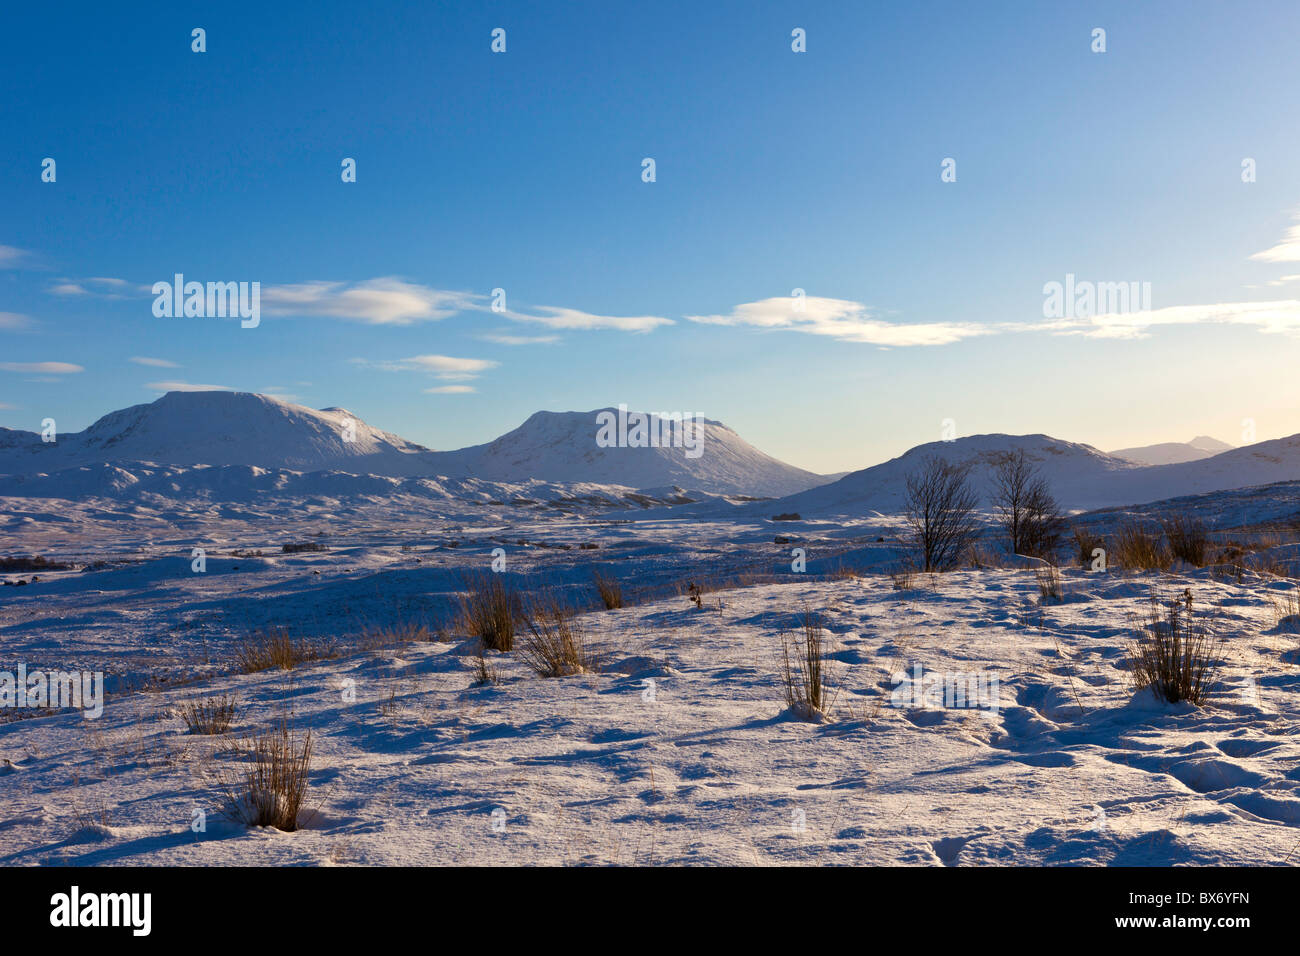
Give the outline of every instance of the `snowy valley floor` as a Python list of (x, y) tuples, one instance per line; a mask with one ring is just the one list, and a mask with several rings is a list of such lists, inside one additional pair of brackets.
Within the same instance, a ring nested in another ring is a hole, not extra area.
[[(472, 687), (474, 657), (466, 643), (414, 643), (276, 671), (211, 678), (195, 686), (112, 697), (100, 720), (69, 713), (0, 724), (0, 865), (34, 864), (550, 864), (1261, 865), (1300, 861), (1300, 675), (1293, 621), (1278, 622), (1272, 598), (1290, 582), (1217, 580), (1208, 570), (1172, 575), (1064, 572), (1065, 600), (1043, 606), (1031, 571), (983, 569), (918, 578), (911, 589), (896, 591), (889, 576), (766, 584), (709, 593), (702, 611), (678, 596), (583, 618), (604, 663), (599, 673), (543, 680), (511, 655), (490, 655), (502, 682)], [(297, 731), (312, 731), (311, 818), (297, 833), (250, 829), (224, 821), (213, 780), (230, 766), (215, 738), (188, 736), (174, 709), (183, 701), (226, 691), (239, 700), (236, 735), (267, 725), (287, 710)], [(1227, 639), (1219, 688), (1208, 707), (1169, 706), (1132, 692), (1124, 665), (1132, 628), (1154, 583), (1169, 595), (1188, 589)], [(800, 722), (783, 709), (780, 636), (805, 605), (823, 613), (833, 639), (831, 685), (838, 693), (830, 722)], [(891, 703), (897, 673), (981, 674), (997, 678), (997, 712)], [(206, 814), (206, 832), (192, 832), (196, 809)]]

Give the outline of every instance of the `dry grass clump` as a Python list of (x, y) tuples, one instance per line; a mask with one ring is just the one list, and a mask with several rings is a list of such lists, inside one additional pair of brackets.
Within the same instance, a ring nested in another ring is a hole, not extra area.
[(1099, 549), (1105, 552), (1105, 543), (1103, 538), (1085, 527), (1074, 525), (1070, 529), (1074, 540), (1080, 566), (1086, 569), (1091, 569), (1094, 559), (1094, 552)]
[(826, 656), (829, 649), (821, 616), (805, 607), (801, 613), (799, 622), (802, 638), (785, 630), (781, 632), (783, 663), (782, 676), (787, 707), (802, 719), (813, 720), (829, 717), (834, 700), (826, 683)]
[(413, 621), (404, 621), (368, 627), (363, 632), (362, 645), (368, 649), (395, 647), (417, 642), (424, 643), (439, 641), (439, 630), (431, 630), (427, 624)]
[(543, 598), (534, 604), (525, 618), (527, 629), (519, 649), (519, 656), (541, 677), (556, 677), (595, 672), (598, 664), (596, 657), (588, 645), (580, 622), (574, 612), (554, 598)]
[(1059, 570), (1056, 566), (1049, 564), (1034, 567), (1035, 576), (1040, 594), (1040, 604), (1057, 603), (1063, 601), (1063, 589)]
[(186, 723), (188, 733), (203, 735), (218, 735), (227, 733), (235, 718), (237, 707), (235, 699), (224, 694), (216, 697), (185, 701), (180, 706), (180, 717)]
[(521, 599), (515, 589), (500, 573), (484, 573), (465, 579), (465, 591), (460, 600), (460, 608), (463, 625), (469, 636), (479, 638), (485, 648), (507, 653), (514, 648), (516, 624), (523, 616)]
[(1300, 589), (1292, 588), (1285, 591), (1270, 593), (1269, 598), (1274, 610), (1276, 626), (1294, 630), (1300, 629)]
[(601, 600), (607, 610), (618, 609), (624, 607), (624, 597), (620, 583), (612, 576), (604, 573), (599, 569), (593, 569), (593, 579)]
[(234, 665), (238, 673), (250, 673), (273, 669), (292, 670), (297, 664), (337, 657), (337, 651), (334, 647), (305, 639), (293, 639), (285, 628), (274, 628), (266, 632), (259, 633), (236, 643), (233, 650)]
[(73, 565), (50, 560), (41, 555), (29, 556), (0, 557), (0, 572), (51, 571), (72, 569)]
[(1164, 599), (1153, 591), (1145, 618), (1137, 627), (1129, 658), (1134, 686), (1139, 690), (1150, 687), (1160, 699), (1173, 703), (1185, 701), (1198, 705), (1205, 703), (1217, 669), (1222, 640), (1214, 635), (1206, 622), (1195, 618), (1191, 591), (1187, 588), (1181, 596)]
[(1161, 520), (1161, 527), (1168, 543), (1168, 549), (1172, 558), (1184, 561), (1197, 567), (1206, 565), (1209, 548), (1209, 538), (1207, 530), (1202, 520), (1183, 515), (1178, 515)]
[(227, 754), (244, 765), (234, 777), (220, 780), (219, 784), (226, 801), (226, 812), (232, 818), (248, 826), (271, 827), (288, 832), (297, 830), (307, 791), (312, 749), (310, 729), (300, 739), (291, 733), (287, 720), (282, 718), (271, 729), (232, 744), (228, 749)]
[(1126, 519), (1117, 527), (1111, 557), (1122, 567), (1129, 570), (1168, 570), (1172, 557), (1161, 535), (1132, 519)]

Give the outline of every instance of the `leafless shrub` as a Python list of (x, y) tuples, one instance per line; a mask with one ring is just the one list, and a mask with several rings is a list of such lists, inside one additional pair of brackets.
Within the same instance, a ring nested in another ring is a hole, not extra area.
[(826, 657), (828, 650), (822, 619), (818, 614), (805, 607), (800, 616), (800, 629), (803, 639), (784, 630), (781, 634), (783, 661), (782, 676), (787, 706), (802, 719), (814, 720), (829, 716), (834, 702), (826, 682)]
[(310, 729), (299, 739), (291, 734), (287, 720), (281, 719), (273, 728), (235, 743), (228, 748), (227, 754), (244, 765), (234, 777), (220, 779), (219, 784), (226, 802), (226, 812), (232, 818), (249, 826), (270, 827), (289, 832), (296, 831), (307, 792), (312, 749)]
[(464, 627), (470, 636), (479, 638), (487, 649), (508, 652), (514, 649), (516, 622), (523, 616), (521, 601), (517, 592), (500, 573), (483, 573), (465, 580), (466, 592), (461, 596), (460, 607)]
[(611, 575), (606, 574), (597, 568), (593, 570), (593, 579), (600, 597), (606, 609), (616, 609), (624, 607), (624, 599), (621, 584)]
[(238, 673), (250, 673), (272, 669), (290, 670), (300, 663), (337, 657), (337, 650), (331, 646), (303, 639), (293, 639), (285, 628), (274, 628), (266, 632), (257, 634), (236, 643), (233, 649), (234, 665)]
[(905, 513), (920, 560), (921, 570), (928, 572), (943, 571), (955, 566), (969, 548), (974, 536), (976, 495), (968, 480), (969, 467), (949, 464), (945, 459), (931, 456), (906, 477)]
[(182, 702), (179, 708), (180, 717), (186, 723), (188, 733), (203, 735), (218, 735), (227, 733), (234, 720), (237, 708), (235, 699), (226, 695)]
[(520, 656), (541, 677), (556, 677), (595, 672), (598, 662), (586, 641), (582, 626), (572, 610), (553, 598), (543, 598), (534, 603), (525, 619), (527, 630), (519, 650)]
[(1204, 620), (1195, 619), (1191, 590), (1187, 588), (1181, 596), (1164, 599), (1153, 591), (1145, 618), (1136, 629), (1129, 660), (1134, 686), (1139, 690), (1150, 687), (1160, 699), (1173, 703), (1185, 701), (1198, 705), (1204, 704), (1216, 672), (1222, 641), (1214, 635)]
[(1149, 570), (1168, 569), (1171, 562), (1171, 556), (1160, 534), (1144, 526), (1134, 519), (1125, 519), (1117, 528), (1111, 555), (1115, 562), (1125, 569), (1134, 570)]
[(1045, 477), (1033, 464), (1022, 448), (1003, 455), (995, 464), (992, 475), (994, 508), (1014, 554), (1046, 558), (1055, 553), (1064, 530), (1064, 521)]

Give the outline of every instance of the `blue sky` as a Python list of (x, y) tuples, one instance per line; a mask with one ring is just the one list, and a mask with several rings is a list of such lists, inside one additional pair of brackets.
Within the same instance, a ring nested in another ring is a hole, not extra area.
[[(37, 430), (45, 416), (74, 431), (113, 408), (153, 400), (171, 383), (270, 392), (316, 407), (343, 405), (373, 424), (442, 450), (489, 440), (539, 409), (584, 410), (616, 404), (718, 417), (768, 453), (819, 472), (860, 468), (937, 438), (944, 418), (961, 434), (1044, 432), (1108, 449), (1207, 433), (1236, 444), (1249, 418), (1260, 440), (1300, 432), (1294, 386), (1300, 339), (1300, 127), (1294, 102), (1300, 86), (1300, 7), (1291, 2), (1098, 4), (526, 3), (319, 4), (138, 4), (127, 14), (88, 4), (25, 5), (8, 10), (0, 55), (0, 425)], [(219, 318), (155, 318), (149, 286), (180, 272), (193, 281), (260, 281), (263, 319), (256, 330)], [(1150, 282), (1153, 309), (1117, 318), (1044, 319), (1044, 285), (1072, 273), (1085, 282)], [(341, 182), (342, 158), (356, 158), (357, 182)], [(206, 53), (191, 52), (192, 28), (206, 29)], [(504, 288), (508, 312), (489, 310), (492, 289)], [(506, 29), (506, 53), (490, 51), (493, 28)], [(807, 53), (791, 51), (793, 28), (806, 30)], [(56, 182), (41, 182), (43, 158), (56, 159)], [(956, 182), (941, 182), (941, 161), (956, 160)], [(656, 160), (656, 182), (642, 182), (642, 158)], [(1106, 53), (1091, 51), (1095, 27), (1106, 29)], [(1242, 159), (1255, 160), (1256, 182), (1242, 182)]]

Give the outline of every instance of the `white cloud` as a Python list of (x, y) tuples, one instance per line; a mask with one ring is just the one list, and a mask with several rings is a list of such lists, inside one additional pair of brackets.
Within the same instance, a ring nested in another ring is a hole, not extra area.
[(228, 386), (218, 385), (199, 384), (177, 381), (162, 381), (158, 382), (148, 383), (145, 387), (156, 391), (167, 392), (175, 391), (182, 392), (211, 391), (235, 391)]
[(408, 371), (421, 371), (431, 373), (444, 380), (470, 379), (491, 368), (497, 367), (499, 363), (492, 360), (454, 357), (434, 354), (429, 354), (389, 361), (373, 361), (359, 358), (351, 360), (354, 364), (383, 371), (397, 372)]
[(142, 286), (132, 287), (130, 283), (123, 279), (110, 277), (91, 277), (80, 279), (62, 278), (48, 290), (51, 294), (61, 296), (86, 296), (104, 299), (117, 300), (130, 297), (134, 293), (138, 297), (151, 292), (150, 287)]
[(438, 290), (387, 276), (351, 284), (340, 282), (318, 281), (262, 288), (261, 303), (271, 314), (334, 317), (381, 325), (407, 325), (422, 321), (437, 321), (472, 307), (475, 298), (472, 294)]
[(1074, 328), (1066, 330), (1061, 334), (1077, 334), (1089, 337), (1133, 339), (1147, 337), (1149, 329), (1154, 326), (1211, 324), (1251, 326), (1266, 334), (1300, 335), (1300, 299), (1179, 306), (1128, 313), (1102, 315), (1079, 321)]
[(1270, 248), (1254, 254), (1248, 257), (1253, 260), (1268, 262), (1300, 262), (1300, 221), (1287, 230), (1282, 240), (1277, 244)]
[(504, 333), (486, 333), (476, 337), (482, 340), (492, 342), (496, 344), (511, 346), (523, 346), (537, 344), (550, 344), (560, 341), (560, 336), (556, 335), (523, 336)]
[(165, 359), (137, 356), (129, 358), (129, 361), (138, 365), (161, 368), (181, 368), (179, 364)]
[(954, 322), (910, 324), (890, 322), (874, 317), (865, 305), (853, 301), (809, 296), (801, 300), (794, 297), (777, 297), (739, 305), (726, 315), (686, 316), (695, 323), (728, 326), (743, 326), (771, 330), (789, 330), (830, 337), (842, 341), (892, 347), (944, 345), (997, 331), (994, 327), (971, 323)]
[(655, 316), (613, 316), (593, 314), (569, 308), (542, 306), (536, 308), (544, 315), (539, 315), (507, 311), (499, 314), (516, 321), (538, 323), (551, 328), (569, 330), (612, 330), (632, 332), (648, 332), (659, 326), (676, 324), (671, 319)]
[(0, 371), (21, 372), (60, 375), (84, 372), (84, 368), (79, 365), (61, 362), (40, 362), (30, 363), (0, 362)]
[(32, 320), (27, 316), (18, 313), (0, 312), (0, 329), (14, 330), (26, 328), (32, 324)]
[(28, 257), (29, 253), (24, 250), (12, 246), (4, 245), (0, 245), (0, 268), (16, 268), (20, 261)]
[(464, 394), (477, 392), (473, 386), (463, 385), (449, 385), (424, 389), (423, 392), (429, 394)]

